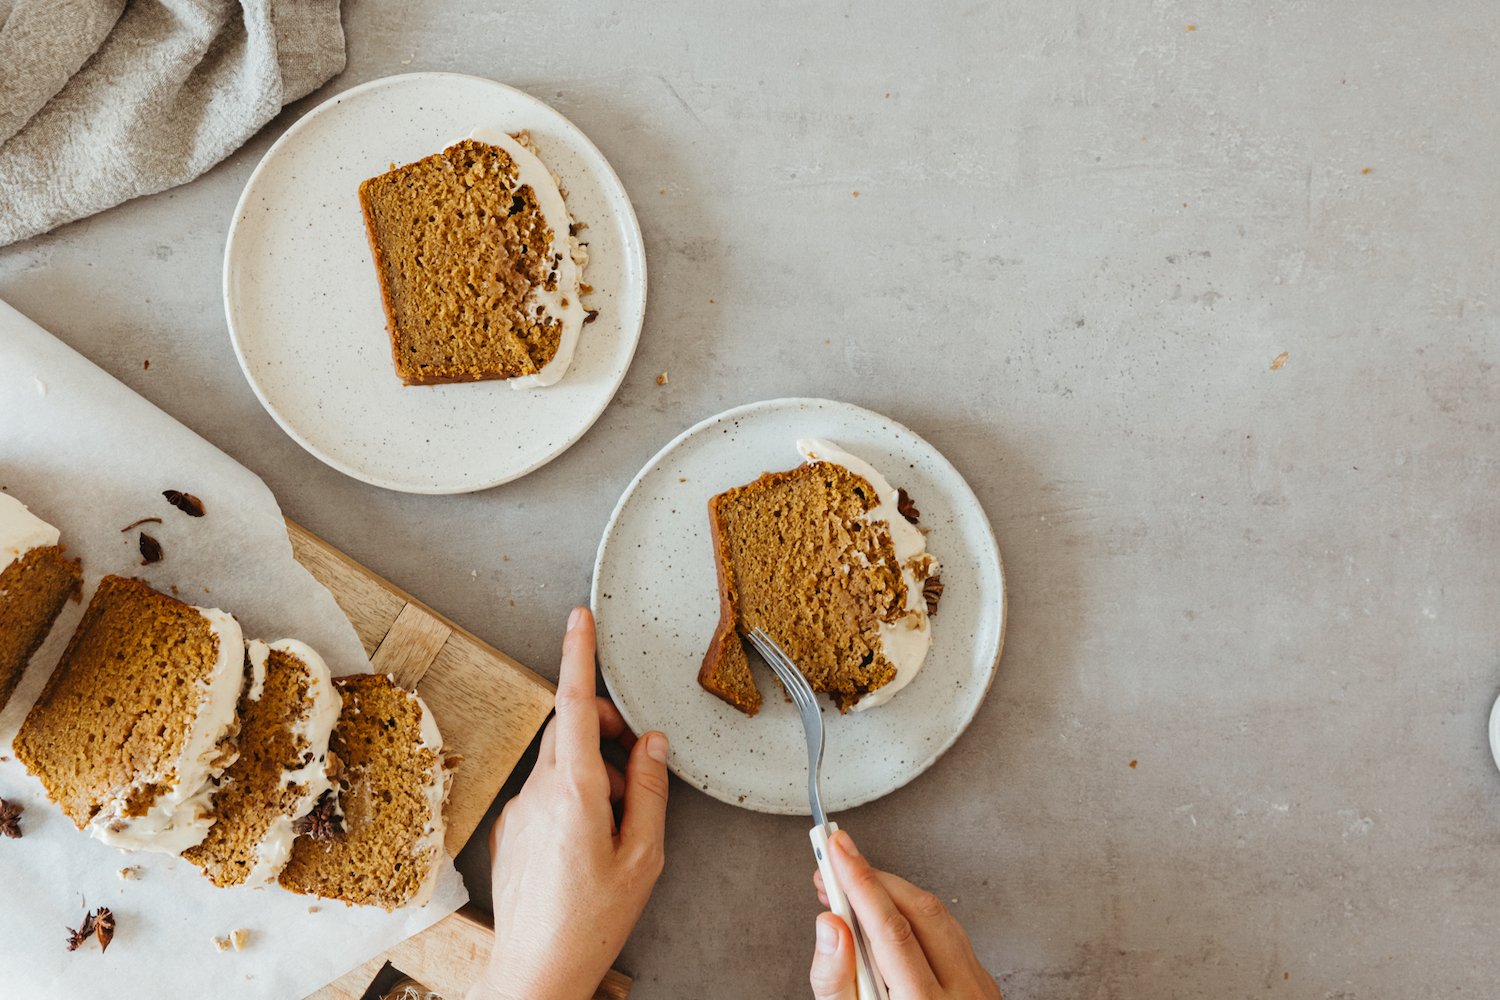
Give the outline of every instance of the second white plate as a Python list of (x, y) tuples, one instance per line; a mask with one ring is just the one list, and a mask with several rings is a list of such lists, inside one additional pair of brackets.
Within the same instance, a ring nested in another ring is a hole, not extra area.
[[(224, 262), (224, 295), (229, 329), (239, 361), (255, 393), (278, 424), (313, 455), (350, 476), (378, 486), (414, 493), (457, 493), (483, 489), (525, 475), (560, 454), (582, 436), (612, 399), (634, 354), (644, 314), (647, 270), (640, 230), (624, 188), (602, 154), (566, 119), (533, 97), (493, 81), (455, 74), (420, 73), (373, 80), (335, 96), (301, 118), (272, 146), (247, 183), (231, 224)], [(508, 131), (529, 130), (544, 161), (560, 177), (591, 258), (583, 279), (596, 290), (584, 302), (600, 314), (583, 332), (573, 364), (560, 384), (521, 391), (502, 381), (422, 387), (405, 387), (395, 375), (378, 286), (356, 191), (361, 180), (440, 151), (482, 124)]]
[(738, 407), (699, 423), (665, 446), (639, 473), (619, 501), (602, 540), (595, 564), (592, 603), (598, 622), (598, 658), (610, 693), (634, 732), (660, 728), (671, 737), (670, 766), (679, 777), (725, 802), (768, 813), (808, 814), (806, 745), (795, 709), (778, 691), (769, 669), (754, 665), (765, 706), (750, 719), (700, 688), (695, 676), (718, 619), (716, 575), (706, 504), (712, 495), (802, 461), (794, 446), (799, 437), (823, 438), (874, 464), (894, 485), (908, 489), (929, 532), (929, 550), (940, 559), (945, 589), (932, 628), (934, 646), (916, 679), (882, 707), (841, 716), (824, 701), (826, 744), (822, 783), (823, 803), (833, 813), (886, 795), (926, 770), (955, 741), (973, 718), (993, 680), (1003, 640), (1006, 603), (999, 551), (986, 516), (963, 478), (935, 448), (895, 421), (847, 403), (814, 399), (780, 399)]

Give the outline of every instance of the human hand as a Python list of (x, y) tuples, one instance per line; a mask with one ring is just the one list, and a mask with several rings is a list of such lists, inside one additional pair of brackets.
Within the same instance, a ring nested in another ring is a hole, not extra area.
[[(520, 793), (505, 806), (491, 833), (495, 940), (486, 974), (470, 991), (469, 1000), (585, 1000), (591, 998), (642, 913), (663, 866), (665, 813), (668, 790), (667, 737), (656, 731), (635, 740), (614, 704), (594, 694), (595, 625), (588, 609), (574, 609), (564, 641), (555, 715), (543, 734), (536, 765)], [(617, 741), (630, 752), (625, 775), (603, 760), (600, 739)], [(623, 801), (623, 812), (617, 826), (613, 805)]]
[[(874, 868), (858, 851), (848, 833), (840, 831), (831, 838), (830, 862), (868, 939), (873, 958), (885, 980), (891, 1000), (1002, 1000), (998, 985), (979, 962), (961, 926), (938, 898), (897, 876)], [(817, 946), (809, 974), (815, 1000), (857, 1000), (853, 938), (847, 923), (830, 912), (817, 917)], [(820, 873), (813, 877), (822, 904), (829, 905)]]

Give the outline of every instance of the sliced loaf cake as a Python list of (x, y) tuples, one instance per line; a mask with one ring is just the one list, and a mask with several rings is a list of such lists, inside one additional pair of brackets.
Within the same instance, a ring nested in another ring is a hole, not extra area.
[(701, 687), (751, 716), (763, 705), (741, 637), (760, 626), (781, 646), (807, 677), (813, 690), (828, 693), (842, 712), (882, 703), (917, 673), (931, 643), (923, 584), (938, 573), (937, 559), (926, 553), (924, 535), (900, 513), (899, 492), (867, 463), (826, 442), (806, 440), (797, 442), (806, 463), (789, 471), (768, 473), (751, 483), (714, 496), (708, 504), (718, 579), (720, 618), (697, 677)]
[(391, 909), (425, 903), (432, 893), (442, 860), (444, 831), (443, 806), (449, 783), (441, 737), (432, 715), (420, 698), (397, 685), (387, 674), (359, 674), (334, 679), (342, 698), (342, 710), (330, 742), (330, 751), (342, 763), (338, 780), (341, 817), (319, 817), (294, 844), (290, 860), (278, 878), (282, 886), (296, 892)]
[(177, 854), (203, 840), (213, 820), (212, 798), (216, 781), (234, 760), (235, 710), (244, 675), (244, 647), (239, 624), (225, 611), (195, 607), (155, 591), (139, 580), (108, 576), (101, 581), (59, 663), (13, 742), (16, 757), (40, 780), (47, 793), (79, 828), (111, 845)]
[(81, 585), (81, 566), (79, 560), (66, 558), (58, 530), (29, 511), (17, 498), (0, 492), (0, 710), (4, 708), (19, 682), (30, 659), (40, 646), (69, 598), (79, 599)]
[(272, 884), (291, 855), (295, 828), (332, 789), (328, 743), (343, 703), (323, 659), (305, 643), (285, 638), (269, 644), (256, 639), (246, 644), (249, 680), (239, 699), (238, 758), (223, 775), (214, 802), (217, 819), (204, 840), (182, 855), (218, 886)]

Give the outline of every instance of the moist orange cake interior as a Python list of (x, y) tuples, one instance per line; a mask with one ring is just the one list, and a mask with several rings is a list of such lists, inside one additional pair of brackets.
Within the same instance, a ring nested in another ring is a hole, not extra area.
[[(218, 658), (218, 639), (199, 610), (154, 590), (137, 580), (108, 576), (101, 581), (59, 663), (14, 740), (15, 756), (41, 781), (48, 794), (80, 829), (87, 825), (104, 803), (128, 788), (121, 815), (141, 816), (176, 782), (175, 766), (200, 703), (199, 681), (211, 675)], [(159, 776), (161, 783), (136, 784), (142, 774)]]
[(422, 746), (421, 705), (384, 674), (363, 674), (334, 678), (344, 704), (330, 743), (330, 752), (343, 763), (338, 780), (344, 832), (325, 840), (299, 837), (278, 882), (296, 892), (395, 909), (416, 896), (431, 868), (442, 860), (432, 851), (423, 852), (418, 843), (431, 818), (428, 791), (441, 764), (435, 751)]
[(81, 586), (81, 565), (78, 559), (67, 559), (60, 544), (31, 549), (0, 571), (0, 709), (4, 708), (19, 682), (30, 659), (42, 643), (69, 598), (78, 599)]
[(881, 522), (863, 520), (879, 501), (868, 481), (839, 465), (816, 461), (785, 472), (766, 473), (754, 482), (711, 498), (709, 511), (719, 583), (720, 620), (698, 674), (699, 684), (734, 707), (753, 716), (763, 704), (741, 638), (758, 626), (766, 631), (804, 672), (814, 691), (827, 692), (844, 712), (860, 697), (890, 682), (896, 671), (880, 650), (879, 624), (898, 620), (904, 612), (906, 593), (888, 528)]
[(439, 153), (362, 182), (359, 194), (380, 284), (397, 375), (408, 385), (502, 379), (537, 373), (557, 354), (562, 326), (530, 298), (533, 289), (556, 290), (559, 255), (566, 251), (566, 234), (553, 234), (529, 185), (510, 190), (519, 169), (506, 150), (467, 138)]
[(258, 698), (252, 699), (249, 685), (242, 691), (237, 709), (241, 724), (238, 740), (239, 757), (224, 774), (214, 800), (217, 819), (202, 842), (181, 855), (219, 886), (242, 884), (256, 866), (258, 847), (277, 816), (293, 816), (305, 789), (303, 785), (282, 783), (282, 774), (307, 764), (312, 751), (307, 740), (293, 732), (292, 724), (308, 711), (309, 674), (299, 660), (286, 652), (272, 648), (268, 656), (263, 687)]

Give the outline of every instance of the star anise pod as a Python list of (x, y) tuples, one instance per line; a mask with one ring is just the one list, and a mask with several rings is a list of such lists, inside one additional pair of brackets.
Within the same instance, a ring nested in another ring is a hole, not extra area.
[(904, 488), (898, 488), (897, 510), (909, 523), (916, 524), (920, 517), (920, 512), (907, 492)]
[(18, 840), (22, 835), (19, 820), (24, 808), (18, 803), (12, 803), (0, 797), (0, 835)]
[(940, 575), (935, 575), (924, 581), (922, 593), (927, 607), (928, 616), (935, 616), (944, 588)]
[(192, 517), (203, 517), (205, 512), (202, 502), (195, 495), (171, 489), (163, 491), (163, 495), (168, 502), (178, 509)]
[(314, 808), (309, 814), (298, 820), (294, 827), (295, 835), (305, 836), (315, 841), (327, 841), (343, 833), (341, 818), (336, 809), (336, 804), (331, 791), (324, 793)]
[(101, 949), (101, 953), (105, 952), (112, 940), (115, 930), (115, 918), (111, 910), (106, 907), (101, 907), (94, 913), (94, 930)]

